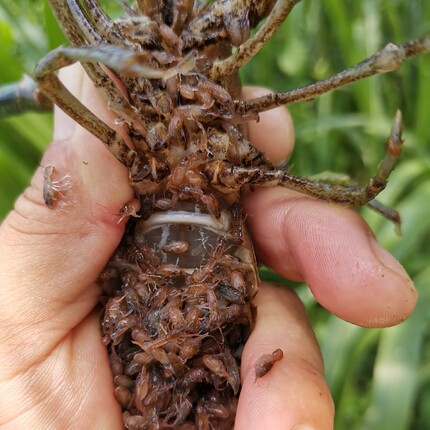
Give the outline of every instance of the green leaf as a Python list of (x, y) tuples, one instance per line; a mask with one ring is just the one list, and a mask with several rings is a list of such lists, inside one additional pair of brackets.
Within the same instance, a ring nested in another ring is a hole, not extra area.
[(367, 411), (363, 421), (357, 430), (405, 430), (409, 428), (415, 416), (414, 403), (416, 399), (418, 385), (419, 367), (424, 337), (430, 326), (430, 318), (428, 310), (430, 306), (430, 290), (427, 283), (430, 278), (430, 269), (428, 268), (419, 274), (415, 279), (416, 286), (420, 292), (420, 300), (412, 316), (404, 323), (392, 328), (383, 330), (382, 333), (375, 364), (372, 387), (372, 402)]

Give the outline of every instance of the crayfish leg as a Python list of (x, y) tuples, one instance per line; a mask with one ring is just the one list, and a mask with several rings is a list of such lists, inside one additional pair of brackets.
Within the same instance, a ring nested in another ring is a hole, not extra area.
[[(79, 60), (84, 60), (84, 57), (79, 57), (79, 48), (58, 48), (47, 55), (37, 66), (35, 72), (35, 78), (42, 92), (78, 123), (89, 131), (102, 141), (110, 152), (123, 164), (128, 168), (132, 165), (136, 158), (136, 153), (127, 146), (117, 133), (90, 111), (67, 90), (56, 75), (55, 71), (63, 67), (70, 65)], [(69, 51), (76, 55), (68, 55)]]
[(126, 39), (116, 28), (113, 22), (110, 18), (100, 6), (97, 1), (93, 0), (83, 0), (82, 2), (85, 6), (90, 20), (92, 25), (96, 32), (102, 36), (107, 40), (112, 43), (127, 43)]
[[(277, 30), (289, 14), (293, 8), (300, 0), (278, 0), (273, 7), (267, 19), (252, 37), (246, 40), (238, 46), (237, 50), (232, 55), (225, 59), (220, 61), (216, 61), (213, 66), (210, 75), (214, 81), (224, 76), (230, 76), (237, 72), (243, 66), (251, 60), (272, 36)], [(235, 20), (231, 23), (227, 22), (223, 23), (227, 28), (228, 34), (237, 34), (236, 38), (240, 40), (240, 36), (245, 31), (240, 29), (240, 20)], [(237, 13), (231, 15), (236, 17)]]
[(390, 43), (373, 55), (357, 64), (343, 71), (324, 80), (293, 90), (281, 93), (273, 93), (257, 98), (244, 101), (236, 101), (237, 110), (239, 114), (254, 113), (258, 113), (272, 109), (279, 106), (305, 101), (311, 100), (321, 95), (329, 92), (370, 76), (390, 72), (395, 70), (406, 60), (412, 57), (430, 52), (430, 34), (423, 38), (397, 45)]
[(401, 220), (399, 212), (396, 210), (387, 206), (376, 200), (372, 200), (367, 203), (368, 207), (393, 223), (395, 227), (395, 232), (400, 235), (401, 231)]
[(30, 111), (37, 111), (42, 112), (52, 110), (52, 103), (39, 89), (33, 79), (26, 75), (24, 75), (23, 79), (19, 82), (3, 86), (0, 89), (0, 114), (2, 117), (10, 115), (14, 115)]
[[(217, 174), (211, 174), (212, 164), (205, 167), (204, 173), (215, 186), (233, 189), (239, 189), (245, 184), (263, 186), (267, 187), (280, 186), (324, 200), (352, 207), (358, 207), (368, 204), (386, 187), (390, 174), (394, 169), (401, 152), (402, 140), (402, 119), (401, 112), (397, 111), (391, 133), (387, 141), (385, 157), (379, 165), (376, 174), (363, 186), (331, 183), (320, 180), (314, 180), (292, 175), (285, 170), (269, 170), (262, 167), (249, 167), (233, 166), (227, 163), (221, 167), (213, 165), (213, 169), (218, 169)], [(380, 213), (397, 224), (395, 213), (380, 209)], [(377, 211), (377, 205), (374, 201), (370, 206)]]

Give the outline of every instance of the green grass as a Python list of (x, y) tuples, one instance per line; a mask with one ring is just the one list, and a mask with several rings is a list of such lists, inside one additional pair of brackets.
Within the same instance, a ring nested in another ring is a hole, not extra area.
[[(396, 236), (392, 225), (368, 210), (363, 210), (363, 214), (376, 233), (378, 238), (404, 265), (414, 280), (420, 292), (420, 301), (416, 311), (406, 323), (390, 329), (372, 330), (352, 326), (330, 315), (316, 304), (305, 286), (292, 284), (307, 306), (324, 354), (327, 376), (337, 408), (336, 428), (358, 430), (424, 430), (430, 427), (430, 269), (430, 220), (428, 203), (430, 196), (430, 55), (407, 62), (394, 74), (371, 78), (322, 97), (315, 101), (290, 106), (296, 126), (296, 150), (289, 163), (295, 173), (309, 175), (324, 171), (345, 172), (362, 183), (372, 174), (383, 155), (385, 141), (397, 108), (402, 109), (405, 126), (405, 150), (400, 164), (392, 176), (388, 189), (380, 196), (383, 202), (398, 209), (402, 216), (402, 236)], [(304, 0), (293, 10), (293, 18), (286, 22), (272, 40), (242, 72), (243, 81), (251, 84), (264, 85), (277, 90), (286, 90), (321, 79), (348, 67), (373, 53), (390, 41), (398, 43), (430, 32), (430, 2), (426, 0)], [(0, 84), (19, 79), (23, 71), (30, 73), (39, 58), (63, 41), (45, 2), (20, 0), (0, 7)], [(0, 121), (0, 219), (10, 210), (17, 195), (27, 184), (44, 148), (50, 142), (50, 115), (39, 116), (33, 114)], [(273, 273), (263, 271), (265, 277), (280, 281)], [(36, 22), (34, 17), (43, 14), (45, 22)]]

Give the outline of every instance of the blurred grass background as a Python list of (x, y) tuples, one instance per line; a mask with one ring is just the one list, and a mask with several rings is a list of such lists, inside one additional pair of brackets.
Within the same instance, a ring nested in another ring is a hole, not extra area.
[[(364, 183), (373, 173), (384, 152), (384, 143), (389, 133), (396, 108), (402, 109), (405, 126), (405, 147), (401, 162), (390, 179), (389, 187), (380, 198), (382, 202), (399, 210), (402, 216), (402, 236), (397, 236), (392, 225), (368, 210), (363, 210), (363, 214), (383, 244), (402, 262), (414, 280), (420, 292), (420, 301), (414, 314), (405, 324), (389, 329), (365, 329), (348, 324), (329, 314), (316, 303), (304, 285), (294, 285), (305, 303), (321, 345), (326, 365), (326, 373), (336, 405), (336, 429), (371, 430), (421, 430), (430, 429), (430, 164), (430, 55), (406, 62), (396, 73), (371, 78), (313, 101), (289, 106), (296, 125), (296, 150), (290, 161), (294, 174), (310, 175), (323, 171), (343, 172)], [(430, 2), (426, 0), (303, 0), (273, 39), (241, 73), (245, 83), (267, 86), (276, 90), (286, 90), (321, 79), (346, 68), (375, 52), (390, 41), (396, 43), (415, 38), (430, 32)], [(24, 72), (30, 74), (40, 57), (64, 41), (45, 0), (21, 0), (13, 2), (0, 1), (0, 85), (19, 80)], [(51, 137), (51, 114), (26, 114), (19, 117), (0, 119), (0, 220), (10, 210), (16, 197), (28, 183), (31, 175)], [(263, 277), (281, 282), (286, 282), (263, 268)]]

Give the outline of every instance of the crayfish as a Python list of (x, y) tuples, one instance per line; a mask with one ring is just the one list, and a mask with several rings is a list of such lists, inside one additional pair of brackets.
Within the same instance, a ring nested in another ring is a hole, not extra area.
[[(71, 46), (57, 48), (39, 63), (34, 76), (38, 91), (96, 136), (128, 170), (135, 197), (120, 210), (120, 219), (130, 216), (123, 240), (100, 277), (106, 298), (101, 324), (104, 345), (108, 348), (115, 387), (115, 395), (122, 407), (125, 427), (130, 430), (165, 428), (229, 429), (233, 427), (240, 388), (240, 359), (242, 350), (254, 324), (255, 310), (252, 303), (259, 286), (257, 265), (240, 206), (241, 191), (246, 186), (281, 186), (318, 198), (353, 207), (368, 205), (398, 223), (398, 213), (373, 200), (384, 188), (400, 154), (402, 126), (401, 113), (397, 112), (385, 155), (374, 177), (364, 186), (316, 181), (292, 175), (286, 168), (277, 168), (247, 140), (247, 122), (258, 120), (259, 113), (279, 106), (312, 99), (319, 95), (372, 75), (393, 71), (406, 59), (430, 51), (430, 36), (399, 45), (390, 44), (366, 60), (325, 80), (283, 93), (274, 93), (246, 101), (240, 99), (239, 69), (254, 57), (300, 0), (222, 0), (203, 2), (191, 0), (138, 0), (131, 6), (121, 1), (126, 17), (112, 20), (95, 0), (50, 0), (51, 6)], [(79, 60), (110, 108), (127, 127), (127, 142), (68, 92), (54, 72)], [(53, 183), (54, 166), (45, 174), (47, 207), (55, 208), (59, 200), (67, 197), (68, 188)], [(257, 377), (262, 377), (282, 355), (281, 350), (259, 362)]]

